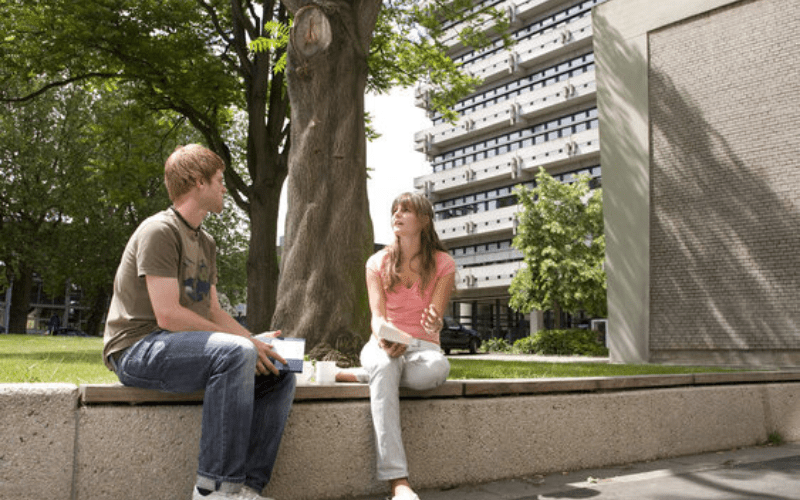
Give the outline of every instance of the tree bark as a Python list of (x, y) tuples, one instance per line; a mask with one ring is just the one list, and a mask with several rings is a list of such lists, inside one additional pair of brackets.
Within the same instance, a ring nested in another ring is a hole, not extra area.
[(269, 183), (259, 189), (254, 189), (250, 201), (251, 234), (247, 262), (248, 283), (247, 304), (247, 328), (255, 334), (271, 329), (270, 323), (276, 306), (279, 275), (279, 265), (276, 244), (277, 224), (280, 196), (285, 174), (275, 183)]
[[(369, 313), (365, 279), (365, 261), (373, 251), (373, 236), (367, 196), (366, 145), (364, 118), (364, 94), (368, 69), (367, 62), (368, 47), (380, 7), (379, 0), (310, 2), (296, 12), (288, 53), (287, 75), (292, 125), (287, 188), (288, 206), (285, 241), (277, 303), (273, 324), (287, 335), (306, 338), (308, 350), (318, 346), (333, 348), (348, 354), (356, 354), (369, 334)], [(291, 9), (293, 2), (283, 2)]]
[(18, 265), (13, 277), (9, 321), (9, 329), (7, 333), (25, 334), (27, 331), (27, 319), (30, 303), (30, 298), (33, 286), (33, 273), (25, 264)]
[(104, 286), (98, 286), (93, 295), (92, 305), (90, 310), (86, 328), (86, 333), (91, 336), (102, 336), (104, 332), (100, 329), (103, 325), (102, 320), (107, 310), (108, 306), (109, 290)]
[[(251, 63), (245, 65), (243, 72), (248, 112), (247, 151), (247, 168), (252, 182), (251, 186), (240, 185), (239, 190), (246, 195), (248, 202), (236, 202), (249, 213), (251, 234), (247, 263), (248, 284), (247, 289), (247, 327), (256, 334), (271, 328), (271, 323), (277, 300), (277, 289), (280, 275), (276, 243), (280, 197), (287, 174), (288, 153), (290, 141), (285, 141), (285, 129), (289, 103), (284, 90), (284, 77), (282, 73), (272, 71), (273, 59), (280, 55), (269, 52), (260, 52), (255, 54)], [(238, 1), (233, 1), (235, 30), (238, 34), (237, 40), (244, 44), (244, 32), (253, 30), (254, 26), (246, 26), (245, 16)], [(284, 8), (274, 9), (271, 3), (264, 8), (269, 12), (274, 12), (274, 20), (286, 23), (288, 18)]]

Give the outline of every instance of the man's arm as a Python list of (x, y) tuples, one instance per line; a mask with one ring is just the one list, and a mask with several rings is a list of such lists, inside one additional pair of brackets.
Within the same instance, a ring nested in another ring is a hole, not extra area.
[(145, 276), (147, 288), (151, 303), (159, 328), (169, 331), (225, 331), (216, 323), (180, 305), (179, 298), (180, 294), (178, 282), (176, 278), (154, 276)]
[[(251, 338), (251, 333), (220, 307), (215, 285), (211, 287), (210, 320), (180, 305), (179, 298), (179, 287), (177, 278), (152, 276), (148, 275), (145, 278), (148, 292), (156, 319), (159, 327), (168, 331), (204, 331), (229, 333)], [(250, 339), (258, 350), (258, 358), (257, 369), (258, 373), (265, 374), (270, 371), (278, 375), (278, 370), (268, 358), (273, 358), (287, 365), (286, 360), (274, 352), (271, 345), (254, 339)]]

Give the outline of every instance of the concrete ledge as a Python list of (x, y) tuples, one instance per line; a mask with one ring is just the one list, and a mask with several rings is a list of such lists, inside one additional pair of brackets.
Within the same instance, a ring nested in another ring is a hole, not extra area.
[[(732, 372), (689, 374), (545, 379), (516, 379), (448, 381), (439, 388), (429, 391), (401, 390), (401, 398), (428, 398), (570, 393), (577, 392), (615, 391), (639, 389), (741, 383), (758, 383), (800, 381), (800, 371), (757, 371), (753, 372)], [(202, 403), (203, 392), (188, 394), (171, 394), (158, 391), (128, 387), (118, 384), (86, 384), (80, 386), (80, 401), (83, 405), (106, 404), (133, 404)], [(349, 384), (317, 385), (298, 385), (294, 401), (369, 399), (369, 390), (366, 384)]]
[[(738, 372), (692, 375), (529, 380), (449, 381), (435, 392), (404, 391), (401, 409), (404, 436), (413, 481), (419, 488), (435, 488), (677, 456), (765, 443), (770, 432), (778, 432), (788, 441), (800, 441), (800, 372)], [(47, 498), (65, 500), (183, 499), (188, 497), (195, 476), (202, 409), (198, 393), (183, 401), (167, 395), (117, 386), (24, 385), (0, 385), (0, 498)], [(339, 384), (332, 386), (299, 386), (271, 484), (265, 493), (283, 500), (317, 500), (386, 494), (385, 484), (374, 479), (374, 449), (367, 386), (354, 384)]]

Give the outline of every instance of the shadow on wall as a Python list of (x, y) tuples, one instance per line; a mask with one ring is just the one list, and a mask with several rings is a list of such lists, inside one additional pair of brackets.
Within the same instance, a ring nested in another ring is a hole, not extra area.
[[(800, 57), (800, 45), (785, 43), (793, 33), (791, 16), (780, 16), (767, 5), (790, 2), (766, 0), (724, 8), (651, 35), (649, 81), (651, 129), (651, 291), (650, 346), (652, 351), (676, 349), (723, 350), (800, 349), (800, 251), (800, 176), (796, 148), (800, 141), (795, 115), (800, 103), (800, 88), (787, 84), (790, 65)], [(749, 31), (730, 29), (746, 21)]]

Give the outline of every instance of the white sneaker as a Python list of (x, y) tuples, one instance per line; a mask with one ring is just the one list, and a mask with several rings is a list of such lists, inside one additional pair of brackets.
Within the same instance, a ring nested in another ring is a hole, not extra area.
[(247, 486), (243, 486), (241, 490), (237, 493), (231, 497), (237, 500), (274, 500), (274, 499), (267, 497), (262, 496), (257, 492), (253, 489)]
[(406, 493), (401, 495), (386, 497), (386, 500), (420, 500), (419, 496), (415, 493)]
[(232, 498), (232, 494), (216, 491), (212, 492), (208, 495), (204, 496), (200, 494), (196, 487), (193, 490), (192, 500), (229, 500)]
[(194, 487), (192, 500), (275, 500), (268, 497), (264, 497), (260, 495), (253, 489), (244, 485), (238, 493), (226, 493), (217, 491), (213, 492), (206, 496), (201, 495), (198, 490)]

